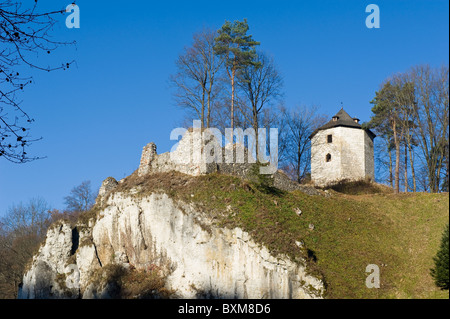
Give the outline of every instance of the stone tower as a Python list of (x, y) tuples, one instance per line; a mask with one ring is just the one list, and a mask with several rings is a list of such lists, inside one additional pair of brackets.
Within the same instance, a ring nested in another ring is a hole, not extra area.
[(369, 130), (362, 128), (358, 118), (353, 118), (342, 108), (329, 122), (314, 131), (310, 137), (311, 141), (311, 178), (315, 185), (320, 186), (325, 186), (343, 180), (374, 180), (374, 150), (373, 141), (376, 135)]

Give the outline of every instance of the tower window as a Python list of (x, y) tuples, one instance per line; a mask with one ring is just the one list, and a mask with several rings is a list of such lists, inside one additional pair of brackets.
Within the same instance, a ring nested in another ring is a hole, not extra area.
[(326, 162), (330, 162), (331, 160), (331, 154), (328, 153), (326, 156)]
[(327, 143), (332, 143), (332, 135), (330, 134), (331, 135), (327, 135)]

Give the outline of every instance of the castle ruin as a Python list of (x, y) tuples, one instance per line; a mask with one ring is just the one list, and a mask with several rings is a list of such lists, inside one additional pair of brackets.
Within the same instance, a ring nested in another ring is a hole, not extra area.
[[(143, 149), (138, 172), (138, 176), (144, 176), (148, 174), (161, 173), (175, 171), (194, 176), (216, 173), (238, 176), (242, 178), (249, 179), (253, 177), (252, 169), (256, 162), (245, 146), (239, 143), (227, 144), (224, 148), (213, 134), (196, 134), (195, 130), (188, 130), (183, 136), (176, 146), (169, 152), (157, 154), (157, 147), (153, 142), (146, 145)], [(320, 193), (312, 187), (308, 186), (303, 186), (292, 180), (283, 172), (275, 168), (272, 174), (267, 174), (273, 181), (273, 186), (282, 190), (290, 191), (298, 189), (311, 195), (317, 195)]]

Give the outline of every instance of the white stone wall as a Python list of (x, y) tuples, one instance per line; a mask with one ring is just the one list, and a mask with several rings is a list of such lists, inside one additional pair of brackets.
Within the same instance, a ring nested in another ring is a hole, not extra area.
[[(330, 181), (339, 180), (341, 177), (341, 164), (340, 160), (341, 154), (341, 148), (338, 142), (339, 139), (333, 128), (328, 130), (321, 130), (311, 139), (311, 177), (315, 184), (321, 186)], [(327, 143), (327, 135), (333, 134), (333, 143)], [(326, 154), (331, 154), (331, 162), (326, 162)]]
[(213, 136), (208, 134), (202, 139), (202, 135), (198, 131), (191, 132), (187, 131), (182, 138), (177, 144), (175, 150), (161, 154), (156, 154), (156, 147), (152, 142), (144, 147), (138, 172), (141, 177), (149, 173), (153, 173), (175, 171), (194, 176), (210, 173), (214, 171), (216, 167), (215, 163), (219, 161), (212, 159), (215, 157), (207, 158), (206, 150), (216, 149), (221, 150), (220, 142)]
[[(364, 130), (345, 127), (336, 127), (320, 131), (311, 139), (311, 177), (315, 184), (319, 186), (323, 186), (341, 180), (356, 180), (369, 178), (374, 179), (373, 141)], [(332, 143), (327, 143), (327, 136), (332, 134)], [(326, 158), (327, 153), (331, 155), (331, 160), (327, 163)]]
[(375, 176), (374, 157), (374, 143), (367, 133), (366, 133), (364, 137), (365, 139), (365, 177), (373, 181), (375, 180)]
[(341, 180), (357, 180), (365, 178), (365, 140), (364, 135), (366, 134), (364, 130), (344, 127), (339, 127), (337, 128), (341, 144)]

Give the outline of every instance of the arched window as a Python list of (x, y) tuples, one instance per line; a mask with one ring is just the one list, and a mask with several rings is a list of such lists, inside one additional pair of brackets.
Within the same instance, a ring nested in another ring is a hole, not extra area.
[(326, 156), (326, 162), (330, 162), (331, 160), (331, 154), (328, 153)]

